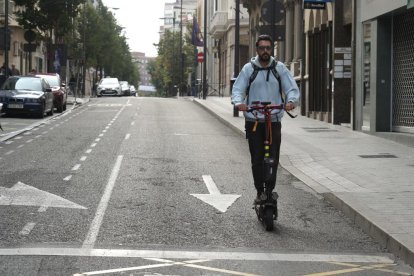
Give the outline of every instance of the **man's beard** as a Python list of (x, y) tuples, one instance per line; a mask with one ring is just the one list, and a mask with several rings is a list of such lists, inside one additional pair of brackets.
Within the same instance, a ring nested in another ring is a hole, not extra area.
[(266, 53), (265, 53), (261, 55), (259, 55), (259, 60), (262, 62), (268, 62), (270, 59), (270, 55)]

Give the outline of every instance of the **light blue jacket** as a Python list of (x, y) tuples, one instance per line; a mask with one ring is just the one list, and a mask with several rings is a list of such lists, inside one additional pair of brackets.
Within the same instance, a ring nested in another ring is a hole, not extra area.
[[(273, 104), (282, 104), (281, 94), (279, 91), (279, 85), (277, 80), (271, 71), (268, 82), (266, 79), (268, 71), (264, 70), (259, 71), (256, 77), (250, 87), (248, 99), (246, 97), (246, 92), (249, 82), (250, 77), (255, 69), (250, 62), (244, 65), (233, 86), (232, 93), (232, 103), (236, 105), (244, 103), (249, 106), (253, 101), (270, 102)], [(283, 63), (277, 61), (276, 69), (280, 77), (282, 89), (285, 95), (285, 102), (291, 102), (297, 105), (300, 95), (298, 87), (290, 72)], [(275, 113), (272, 117), (272, 122), (280, 122), (283, 116), (283, 111)], [(243, 112), (247, 121), (255, 121), (256, 119), (252, 113), (248, 112)], [(259, 67), (262, 67), (258, 59), (258, 55), (250, 60)], [(274, 58), (271, 56), (268, 66), (270, 66)], [(258, 116), (260, 121), (264, 121), (263, 115)]]

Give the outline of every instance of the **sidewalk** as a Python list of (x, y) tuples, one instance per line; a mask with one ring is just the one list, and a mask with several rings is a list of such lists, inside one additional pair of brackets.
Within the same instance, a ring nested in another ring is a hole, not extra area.
[[(330, 124), (300, 116), (294, 120), (285, 115), (282, 124), (282, 141), (280, 161), (281, 166), (298, 178), (348, 216), (367, 233), (390, 251), (410, 265), (414, 266), (414, 148), (410, 147), (382, 138), (349, 129), (345, 127)], [(233, 109), (229, 97), (209, 97), (205, 100), (195, 98), (194, 102), (199, 104), (216, 116), (224, 123), (244, 136), (244, 119), (241, 111), (239, 117), (233, 117)]]

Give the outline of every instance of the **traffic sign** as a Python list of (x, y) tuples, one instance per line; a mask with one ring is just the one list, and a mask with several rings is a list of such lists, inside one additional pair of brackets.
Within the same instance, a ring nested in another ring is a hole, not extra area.
[(199, 52), (198, 54), (197, 52), (197, 62), (202, 63), (204, 60), (204, 53), (203, 52)]

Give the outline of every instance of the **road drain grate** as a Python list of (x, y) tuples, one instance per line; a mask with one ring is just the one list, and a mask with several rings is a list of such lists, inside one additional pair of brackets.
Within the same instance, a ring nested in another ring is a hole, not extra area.
[(397, 156), (390, 154), (378, 154), (376, 155), (359, 155), (359, 157), (364, 158), (397, 158)]

